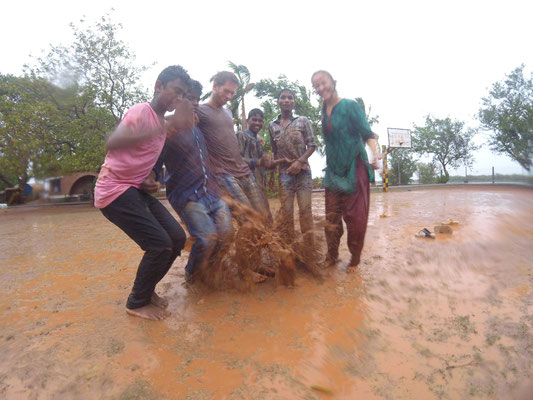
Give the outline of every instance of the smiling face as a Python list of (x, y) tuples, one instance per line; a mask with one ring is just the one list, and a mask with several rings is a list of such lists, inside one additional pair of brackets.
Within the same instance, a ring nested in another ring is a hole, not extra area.
[(261, 129), (262, 129), (264, 125), (264, 121), (260, 114), (255, 114), (247, 120), (249, 129), (255, 134), (258, 134)]
[(313, 87), (322, 99), (326, 101), (330, 100), (335, 93), (335, 83), (327, 73), (319, 72), (313, 76), (312, 81)]
[(281, 111), (284, 112), (292, 112), (295, 106), (295, 99), (293, 95), (290, 91), (282, 91), (278, 99), (278, 105)]
[(238, 85), (230, 81), (226, 81), (223, 85), (217, 85), (217, 83), (214, 83), (212, 96), (214, 102), (217, 107), (221, 107), (225, 105), (228, 101), (232, 99), (236, 92)]

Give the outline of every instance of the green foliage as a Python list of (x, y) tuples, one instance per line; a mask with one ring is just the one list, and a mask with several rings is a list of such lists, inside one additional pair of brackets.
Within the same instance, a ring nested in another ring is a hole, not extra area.
[[(244, 121), (248, 117), (245, 115), (244, 96), (254, 88), (254, 84), (250, 84), (250, 73), (247, 67), (243, 65), (238, 65), (230, 61), (229, 60), (228, 65), (233, 71), (239, 80), (239, 85), (235, 94), (230, 101), (229, 108), (233, 115), (234, 121), (239, 131), (242, 130), (246, 123)], [(239, 116), (239, 106), (241, 106), (241, 116)]]
[(26, 66), (27, 73), (31, 76), (41, 77), (62, 88), (77, 88), (85, 96), (89, 97), (96, 107), (103, 108), (110, 112), (113, 116), (116, 124), (121, 120), (126, 110), (134, 104), (145, 101), (149, 98), (147, 91), (138, 84), (140, 76), (150, 67), (146, 66), (134, 66), (135, 56), (117, 36), (123, 25), (112, 22), (111, 16), (107, 14), (94, 23), (89, 25), (84, 19), (79, 21), (79, 25), (70, 24), (74, 38), (73, 43), (68, 47), (61, 45), (52, 46), (46, 56), (38, 58), (36, 66)]
[(412, 138), (413, 150), (417, 153), (422, 155), (429, 154), (433, 155), (433, 161), (438, 163), (440, 167), (440, 182), (445, 183), (449, 178), (449, 174), (447, 170), (450, 167), (455, 168), (461, 165), (471, 166), (473, 162), (473, 152), (479, 148), (473, 143), (472, 139), (476, 132), (471, 129), (464, 129), (464, 122), (452, 120), (448, 117), (444, 119), (438, 119), (427, 115), (425, 126), (415, 126)]
[(321, 105), (314, 106), (311, 101), (311, 91), (297, 81), (290, 81), (286, 76), (282, 74), (276, 80), (268, 79), (262, 79), (255, 85), (256, 97), (262, 100), (261, 107), (265, 115), (265, 126), (260, 134), (270, 149), (268, 128), (268, 124), (272, 121), (276, 119), (279, 114), (279, 109), (277, 103), (277, 99), (279, 92), (283, 89), (290, 89), (295, 93), (296, 103), (294, 111), (296, 115), (307, 117), (312, 124), (319, 151), (322, 151), (324, 145), (321, 133)]
[(433, 162), (429, 163), (419, 163), (417, 164), (419, 180), (419, 183), (424, 184), (433, 184), (439, 182), (439, 178), (437, 170), (437, 165)]
[(3, 156), (0, 162), (0, 170), (2, 174), (14, 177), (16, 182), (23, 184), (33, 176), (39, 178), (77, 171), (96, 170), (103, 160), (105, 153), (103, 144), (105, 135), (114, 125), (114, 118), (107, 110), (95, 107), (85, 93), (80, 93), (77, 87), (62, 89), (40, 78), (34, 77), (22, 77), (0, 76), (0, 82), (2, 94), (0, 98), (0, 152)]
[(413, 159), (413, 155), (411, 149), (402, 149), (398, 148), (393, 150), (390, 154), (390, 157), (388, 161), (389, 168), (389, 181), (391, 185), (403, 185), (411, 183), (413, 174), (417, 171), (417, 167), (416, 163)]
[[(526, 184), (533, 185), (533, 176), (522, 175), (518, 174), (495, 174), (494, 179), (495, 183), (502, 183), (506, 182), (513, 183), (522, 183)], [(482, 182), (491, 183), (493, 178), (492, 175), (467, 175), (468, 182)], [(463, 183), (465, 180), (465, 176), (450, 176), (449, 183)]]
[(120, 25), (114, 24), (106, 16), (92, 26), (87, 26), (82, 20), (79, 27), (72, 25), (74, 40), (70, 47), (52, 46), (46, 57), (38, 58), (35, 67), (26, 66), (25, 77), (0, 76), (0, 179), (4, 186), (15, 183), (24, 183), (33, 176), (38, 178), (79, 171), (95, 171), (102, 164), (105, 154), (104, 144), (106, 135), (121, 119), (127, 108), (138, 102), (147, 100), (147, 93), (136, 84), (140, 75), (147, 67), (133, 67), (134, 57), (117, 35)]
[(504, 81), (494, 83), (487, 97), (483, 98), (483, 106), (479, 112), (479, 117), (482, 127), (492, 132), (489, 143), (491, 148), (494, 152), (507, 155), (520, 164), (524, 168), (530, 171), (533, 166), (533, 72), (527, 80), (523, 71), (525, 65), (521, 65), (509, 74)]
[(322, 187), (323, 182), (323, 178), (321, 177), (316, 177), (314, 178), (313, 179), (313, 189), (323, 189), (323, 185)]
[(11, 187), (18, 183), (24, 183), (29, 179), (28, 172), (32, 159), (32, 154), (39, 152), (39, 145), (32, 135), (32, 127), (39, 118), (33, 111), (30, 106), (26, 103), (24, 94), (19, 92), (18, 87), (23, 79), (8, 75), (4, 76), (0, 74), (0, 177), (2, 188)]
[(364, 100), (360, 97), (358, 97), (354, 99), (362, 108), (366, 116), (370, 126), (371, 126), (376, 123), (379, 123), (379, 115), (373, 116), (371, 116), (372, 107), (370, 105), (368, 108), (368, 113), (366, 107)]

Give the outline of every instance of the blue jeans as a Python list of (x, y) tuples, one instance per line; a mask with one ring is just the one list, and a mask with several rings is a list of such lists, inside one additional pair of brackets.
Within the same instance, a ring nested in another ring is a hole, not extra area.
[(279, 225), (282, 234), (287, 241), (291, 242), (294, 238), (294, 200), (296, 196), (298, 204), (299, 212), (300, 227), (306, 243), (309, 247), (313, 245), (313, 236), (312, 232), (313, 228), (312, 205), (311, 201), (312, 193), (312, 180), (311, 171), (307, 170), (303, 170), (296, 175), (291, 175), (281, 172), (279, 176), (280, 186), (280, 197), (282, 216)]
[(221, 199), (215, 198), (206, 194), (197, 201), (189, 201), (182, 210), (176, 210), (182, 219), (194, 240), (186, 267), (186, 272), (191, 276), (206, 267), (209, 262), (217, 253), (231, 236), (233, 232), (231, 213), (226, 203)]

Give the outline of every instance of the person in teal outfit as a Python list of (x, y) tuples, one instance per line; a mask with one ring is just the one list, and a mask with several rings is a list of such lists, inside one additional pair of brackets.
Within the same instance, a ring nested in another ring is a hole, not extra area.
[[(372, 132), (364, 111), (358, 103), (353, 100), (340, 98), (336, 90), (336, 82), (329, 72), (321, 70), (314, 73), (311, 80), (314, 88), (323, 100), (322, 117), (322, 130), (325, 142), (326, 164), (325, 176), (322, 183), (326, 190), (325, 196), (326, 220), (325, 234), (327, 245), (327, 254), (324, 263), (325, 267), (334, 266), (338, 260), (338, 251), (341, 237), (343, 233), (342, 219), (346, 222), (348, 247), (351, 254), (351, 260), (348, 266), (348, 272), (354, 271), (359, 264), (368, 222), (370, 185), (374, 178), (373, 170), (377, 168), (378, 153), (376, 135)], [(368, 159), (365, 144), (368, 144), (374, 155), (372, 165)]]

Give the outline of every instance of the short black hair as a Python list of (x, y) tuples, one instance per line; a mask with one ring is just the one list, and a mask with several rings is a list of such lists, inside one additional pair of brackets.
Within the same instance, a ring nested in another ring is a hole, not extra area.
[(263, 111), (257, 108), (253, 108), (248, 114), (248, 119), (252, 118), (253, 116), (258, 115), (263, 119), (264, 119), (264, 115)]
[(229, 81), (237, 85), (241, 84), (240, 83), (236, 75), (233, 73), (229, 71), (220, 71), (212, 77), (212, 81), (218, 85), (216, 86), (222, 86), (228, 81)]
[(278, 102), (280, 98), (282, 94), (282, 93), (287, 92), (291, 93), (294, 99), (296, 100), (296, 96), (292, 89), (287, 88), (283, 88), (278, 94), (277, 98)]
[(198, 97), (200, 97), (202, 93), (203, 87), (199, 81), (195, 80), (191, 80), (189, 87), (189, 91), (191, 94), (198, 95)]
[(190, 86), (191, 80), (190, 76), (184, 68), (179, 65), (173, 65), (165, 68), (158, 76), (157, 80), (161, 82), (164, 87), (171, 81), (178, 79), (184, 83), (185, 85)]

